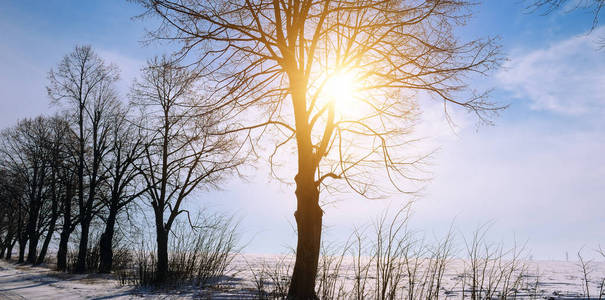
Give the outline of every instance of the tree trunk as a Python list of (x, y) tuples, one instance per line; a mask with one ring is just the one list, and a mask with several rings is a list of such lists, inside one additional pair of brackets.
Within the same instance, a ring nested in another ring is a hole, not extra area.
[(37, 248), (39, 237), (37, 230), (37, 226), (39, 213), (39, 204), (38, 206), (35, 201), (31, 206), (31, 210), (27, 226), (27, 234), (29, 241), (28, 253), (26, 262), (28, 263), (35, 264), (36, 260)]
[(25, 237), (24, 239), (23, 237), (19, 239), (19, 252), (18, 263), (22, 263), (24, 262), (26, 246), (27, 242), (27, 238)]
[(32, 233), (29, 238), (29, 243), (28, 252), (27, 256), (26, 263), (33, 264), (35, 264), (37, 256), (37, 246), (39, 238), (39, 235), (36, 233)]
[(77, 262), (74, 271), (77, 273), (84, 273), (86, 270), (86, 259), (88, 252), (88, 242), (90, 225), (91, 221), (88, 218), (84, 217), (81, 222), (81, 235), (78, 252)]
[(296, 259), (288, 293), (288, 299), (304, 300), (319, 299), (315, 292), (315, 283), (319, 258), (322, 226), (322, 218), (323, 212), (319, 206), (319, 190), (315, 183), (315, 176), (319, 159), (316, 155), (311, 138), (311, 129), (308, 117), (306, 95), (307, 82), (302, 74), (294, 72), (289, 74), (291, 84), (292, 102), (294, 110), (296, 131), (298, 173), (295, 177), (296, 186), (297, 210), (294, 214), (296, 220), (298, 236), (297, 244)]
[(10, 260), (12, 256), (12, 253), (14, 245), (17, 243), (17, 239), (16, 237), (11, 241), (9, 241), (10, 243), (7, 249), (6, 255), (5, 258), (6, 260)]
[(17, 238), (19, 245), (19, 250), (18, 263), (23, 263), (24, 259), (25, 249), (27, 241), (27, 235), (24, 233), (23, 224), (24, 219), (23, 214), (23, 210), (21, 207), (18, 212), (17, 234)]
[(315, 292), (315, 284), (320, 250), (323, 210), (318, 206), (319, 192), (315, 184), (312, 176), (302, 176), (300, 172), (295, 179), (297, 184), (296, 193), (298, 206), (294, 215), (297, 223), (298, 239), (297, 243), (296, 260), (287, 299), (307, 300), (312, 299), (319, 299)]
[(4, 239), (0, 239), (0, 258), (3, 258), (12, 241), (13, 237), (13, 234), (9, 224), (9, 229), (8, 227), (7, 233)]
[(4, 257), (5, 252), (8, 244), (10, 241), (10, 236), (7, 232), (7, 234), (4, 239), (1, 239), (0, 237), (0, 258)]
[(2, 253), (0, 253), (0, 259), (5, 257), (6, 255), (6, 258), (10, 258), (10, 252), (12, 252), (12, 245), (14, 245), (15, 241), (16, 241), (14, 224), (10, 224), (7, 229), (7, 233), (2, 246)]
[(163, 224), (159, 224), (161, 225), (156, 227), (157, 239), (157, 260), (156, 277), (155, 279), (156, 283), (161, 284), (165, 283), (167, 279), (168, 273), (168, 231), (164, 228)]
[(36, 262), (38, 265), (43, 263), (45, 259), (48, 247), (54, 233), (55, 229), (56, 222), (58, 217), (57, 205), (53, 202), (52, 215), (48, 231), (42, 246), (40, 253)]
[(112, 242), (114, 234), (114, 230), (117, 214), (117, 209), (111, 206), (107, 221), (105, 230), (100, 239), (100, 256), (99, 273), (110, 273), (112, 267), (113, 257), (113, 247)]
[(84, 104), (80, 94), (79, 116), (78, 121), (79, 131), (79, 135), (78, 137), (79, 141), (78, 164), (78, 200), (82, 232), (81, 238), (85, 240), (84, 247), (84, 251), (82, 251), (83, 244), (82, 243), (82, 239), (80, 242), (77, 263), (75, 271), (78, 272), (85, 272), (85, 263), (88, 234), (88, 226), (85, 225), (85, 218), (84, 187), (84, 158), (85, 148), (83, 120)]
[(68, 242), (70, 233), (69, 226), (66, 226), (64, 222), (64, 224), (60, 235), (59, 249), (58, 247), (57, 258), (57, 269), (60, 271), (66, 271), (67, 269), (67, 260)]
[(71, 232), (72, 232), (71, 227), (72, 226), (71, 221), (71, 213), (70, 211), (71, 207), (69, 207), (69, 210), (64, 210), (64, 217), (63, 224), (60, 236), (60, 240), (58, 249), (57, 254), (57, 269), (61, 271), (67, 271), (67, 261), (68, 243)]
[(63, 216), (63, 224), (62, 229), (60, 235), (60, 239), (59, 246), (57, 254), (57, 269), (61, 271), (67, 271), (67, 259), (68, 243), (70, 235), (72, 231), (71, 206), (72, 202), (73, 190), (72, 186), (67, 182), (65, 197), (63, 199), (61, 208)]

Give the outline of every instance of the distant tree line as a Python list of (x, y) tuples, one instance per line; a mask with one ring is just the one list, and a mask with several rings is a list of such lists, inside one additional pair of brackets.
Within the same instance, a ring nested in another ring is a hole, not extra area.
[[(55, 237), (59, 237), (56, 259), (57, 269), (62, 271), (107, 273), (111, 271), (116, 227), (122, 216), (143, 202), (152, 207), (157, 232), (157, 281), (162, 281), (168, 269), (168, 234), (178, 216), (189, 213), (182, 204), (197, 187), (215, 185), (228, 173), (235, 170), (243, 161), (233, 137), (228, 134), (215, 134), (221, 130), (220, 116), (191, 107), (197, 78), (195, 74), (163, 57), (150, 60), (142, 72), (141, 79), (133, 83), (128, 102), (116, 91), (115, 83), (119, 80), (119, 69), (99, 57), (90, 46), (77, 46), (72, 53), (65, 56), (49, 73), (48, 93), (52, 102), (62, 108), (60, 113), (21, 120), (14, 126), (1, 130), (0, 139), (0, 256), (10, 260), (17, 244), (18, 263), (41, 264), (47, 259), (49, 246)], [(94, 222), (102, 224), (102, 233), (96, 246), (90, 239), (91, 227)], [(78, 244), (77, 257), (73, 266), (68, 266), (68, 246), (70, 241)], [(86, 257), (95, 245), (99, 250), (99, 260), (92, 265)]]

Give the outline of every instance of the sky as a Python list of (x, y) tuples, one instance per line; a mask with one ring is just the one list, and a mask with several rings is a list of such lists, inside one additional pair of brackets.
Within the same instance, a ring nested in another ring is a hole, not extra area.
[[(592, 28), (592, 16), (589, 11), (568, 11), (564, 9), (545, 16), (529, 12), (522, 1), (488, 1), (473, 8), (474, 14), (465, 27), (456, 29), (462, 38), (498, 36), (507, 59), (502, 67), (488, 78), (472, 83), (481, 88), (493, 88), (492, 100), (510, 106), (494, 119), (494, 126), (479, 125), (475, 117), (462, 111), (454, 111), (454, 128), (446, 122), (440, 104), (427, 99), (421, 103), (423, 112), (418, 131), (428, 139), (429, 146), (439, 150), (430, 158), (431, 180), (417, 196), (396, 195), (380, 200), (362, 199), (353, 194), (334, 195), (336, 202), (324, 207), (325, 238), (337, 240), (349, 234), (353, 227), (369, 223), (386, 210), (393, 210), (413, 199), (411, 226), (430, 239), (444, 234), (453, 223), (457, 235), (468, 237), (479, 225), (490, 224), (490, 240), (510, 245), (515, 241), (525, 243), (533, 258), (563, 260), (567, 252), (571, 256), (581, 249), (588, 254), (600, 244), (605, 246), (605, 71), (605, 49), (599, 49), (598, 40), (605, 37), (605, 26)], [(48, 71), (77, 44), (90, 44), (105, 60), (120, 66), (122, 78), (118, 87), (123, 96), (147, 59), (170, 52), (171, 45), (144, 42), (146, 29), (153, 29), (153, 20), (132, 19), (142, 11), (135, 3), (117, 0), (99, 1), (53, 0), (45, 1), (0, 1), (0, 128), (12, 126), (20, 119), (54, 111), (45, 90)], [(245, 180), (229, 180), (217, 191), (200, 192), (189, 202), (192, 207), (209, 207), (214, 210), (233, 213), (240, 222), (240, 229), (247, 253), (281, 253), (296, 245), (293, 213), (295, 209), (294, 187), (271, 178), (263, 166), (257, 166), (256, 174)]]

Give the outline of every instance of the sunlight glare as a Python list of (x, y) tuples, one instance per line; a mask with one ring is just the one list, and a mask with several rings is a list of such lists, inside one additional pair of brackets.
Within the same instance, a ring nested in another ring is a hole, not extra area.
[(342, 115), (348, 115), (355, 112), (358, 100), (356, 100), (358, 87), (358, 83), (355, 77), (355, 74), (351, 72), (336, 72), (328, 78), (323, 89), (327, 101), (335, 103), (334, 104), (337, 114)]

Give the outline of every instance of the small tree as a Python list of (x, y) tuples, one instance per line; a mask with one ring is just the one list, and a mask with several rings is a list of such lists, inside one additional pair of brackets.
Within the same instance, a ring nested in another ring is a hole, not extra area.
[(163, 58), (152, 59), (143, 71), (142, 79), (135, 83), (132, 91), (133, 102), (143, 110), (145, 121), (142, 125), (146, 138), (144, 144), (144, 153), (139, 166), (146, 185), (146, 194), (153, 209), (156, 229), (157, 251), (157, 260), (156, 281), (160, 284), (166, 281), (168, 273), (168, 243), (169, 233), (177, 217), (183, 213), (189, 214), (183, 206), (183, 201), (198, 187), (203, 186), (207, 187), (216, 184), (226, 172), (233, 170), (241, 163), (232, 150), (236, 144), (228, 135), (218, 135), (213, 133), (222, 131), (216, 115), (191, 108), (194, 97), (193, 89), (196, 78), (195, 74)]

